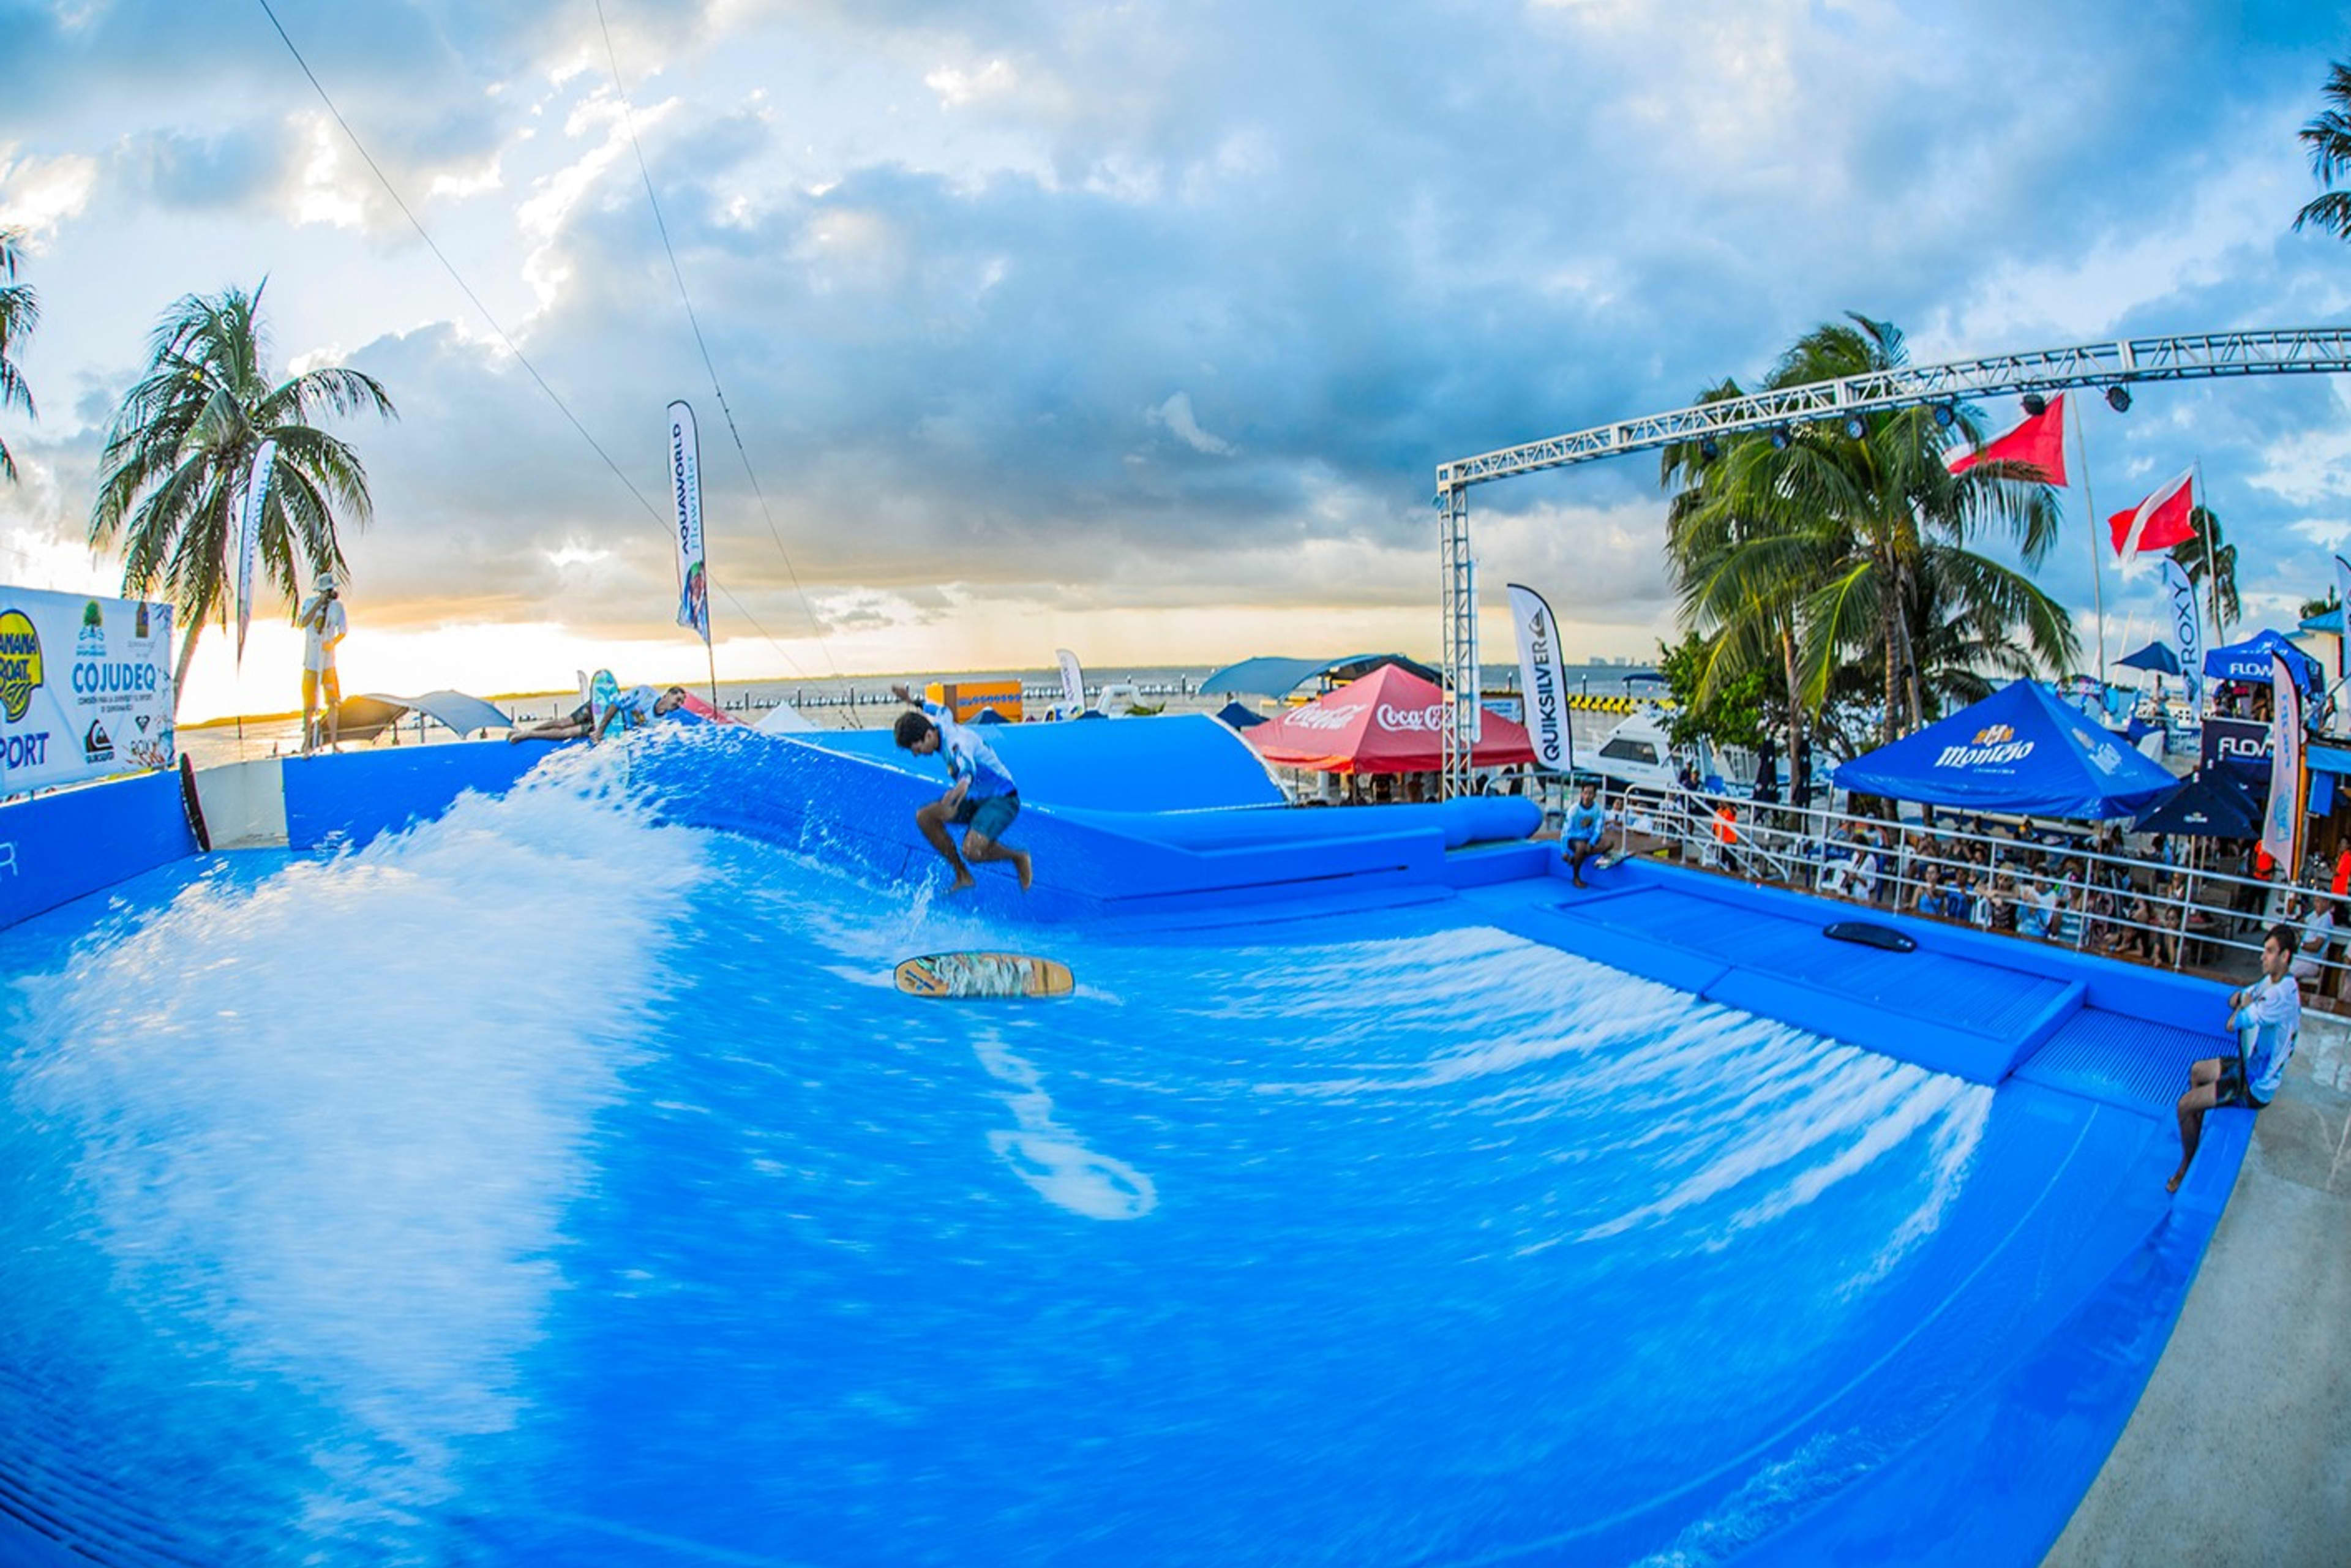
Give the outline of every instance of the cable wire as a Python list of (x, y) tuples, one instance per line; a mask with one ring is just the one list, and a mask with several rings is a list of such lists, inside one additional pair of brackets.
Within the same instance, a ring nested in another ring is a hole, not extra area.
[(641, 143), (634, 130), (632, 109), (601, 1), (595, 0), (595, 9), (607, 52), (623, 124), (634, 152), (648, 200), (696, 346), (712, 382), (713, 391), (770, 535), (835, 677), (840, 674), (823, 623), (815, 613), (767, 501), (717, 374), (713, 358), (690, 297)]
[[(549, 382), (446, 256), (369, 152), (290, 37), (268, 0), (256, 0), (326, 109), (386, 193), (453, 281), (551, 402), (641, 506), (666, 538), (669, 524)], [(797, 661), (750, 613), (723, 583), (714, 584), (735, 610), (782, 658), (797, 676), (803, 674)]]

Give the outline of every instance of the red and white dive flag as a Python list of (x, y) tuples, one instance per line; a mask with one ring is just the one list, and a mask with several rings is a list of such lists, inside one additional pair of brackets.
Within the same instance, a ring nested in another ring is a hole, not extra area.
[(2126, 561), (2135, 554), (2168, 549), (2196, 538), (2190, 519), (2194, 503), (2192, 468), (2153, 493), (2135, 509), (2116, 513), (2108, 520), (2116, 552)]
[(2045, 483), (2063, 488), (2068, 484), (2064, 448), (2064, 393), (2051, 399), (2043, 413), (2027, 417), (2021, 424), (1975, 451), (1959, 454), (1948, 459), (1949, 470), (1955, 475), (1964, 473), (1980, 462), (1994, 461), (2012, 463), (2037, 470)]

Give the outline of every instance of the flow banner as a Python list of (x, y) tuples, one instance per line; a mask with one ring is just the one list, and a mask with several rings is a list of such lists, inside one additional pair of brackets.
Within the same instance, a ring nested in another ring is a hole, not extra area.
[(2278, 864), (2280, 877), (2290, 881), (2299, 873), (2299, 831), (2302, 825), (2301, 786), (2303, 736), (2302, 695), (2293, 669), (2283, 656), (2273, 653), (2273, 695), (2272, 747), (2269, 797), (2262, 821), (2262, 846)]
[(1057, 653), (1065, 717), (1074, 717), (1084, 711), (1084, 692), (1081, 667), (1072, 650), (1060, 649)]
[(1554, 616), (1543, 596), (1530, 587), (1511, 582), (1507, 588), (1517, 636), (1523, 702), (1523, 719), (1538, 764), (1548, 770), (1569, 771), (1574, 765), (1572, 731), (1566, 700), (1566, 682)]
[(161, 769), (175, 767), (171, 605), (0, 587), (0, 795), (79, 782), (143, 768)]
[(2168, 636), (2180, 664), (2184, 692), (2192, 714), (2200, 712), (2203, 656), (2199, 611), (2196, 590), (2184, 567), (2167, 556), (2160, 560), (2160, 578)]
[(239, 670), (252, 610), (253, 580), (263, 517), (274, 473), (276, 442), (265, 440), (255, 455), (245, 487), (238, 530), (236, 594), (238, 614), (235, 655)]
[(699, 477), (698, 434), (690, 405), (682, 400), (669, 403), (669, 476), (674, 497), (681, 596), (675, 624), (695, 631), (708, 645), (711, 640), (705, 564), (702, 489)]
[(2337, 638), (2337, 679), (2342, 679), (2346, 674), (2346, 650), (2351, 648), (2351, 562), (2337, 553), (2333, 559), (2335, 573), (2338, 606), (2344, 618), (2344, 631)]

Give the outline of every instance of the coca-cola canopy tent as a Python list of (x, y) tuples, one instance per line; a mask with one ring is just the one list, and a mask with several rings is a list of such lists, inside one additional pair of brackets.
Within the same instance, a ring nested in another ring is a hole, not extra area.
[[(1380, 774), (1435, 770), (1440, 768), (1444, 697), (1438, 686), (1390, 664), (1247, 732), (1244, 738), (1270, 763), (1340, 774)], [(1485, 767), (1532, 762), (1535, 757), (1526, 729), (1490, 712), (1483, 715), (1481, 737), (1473, 749), (1473, 764)]]

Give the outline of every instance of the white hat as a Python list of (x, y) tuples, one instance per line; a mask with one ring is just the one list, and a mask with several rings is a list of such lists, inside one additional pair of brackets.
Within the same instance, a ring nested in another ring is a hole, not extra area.
[(320, 570), (317, 576), (317, 588), (321, 591), (335, 591), (339, 585), (337, 573), (330, 568)]

